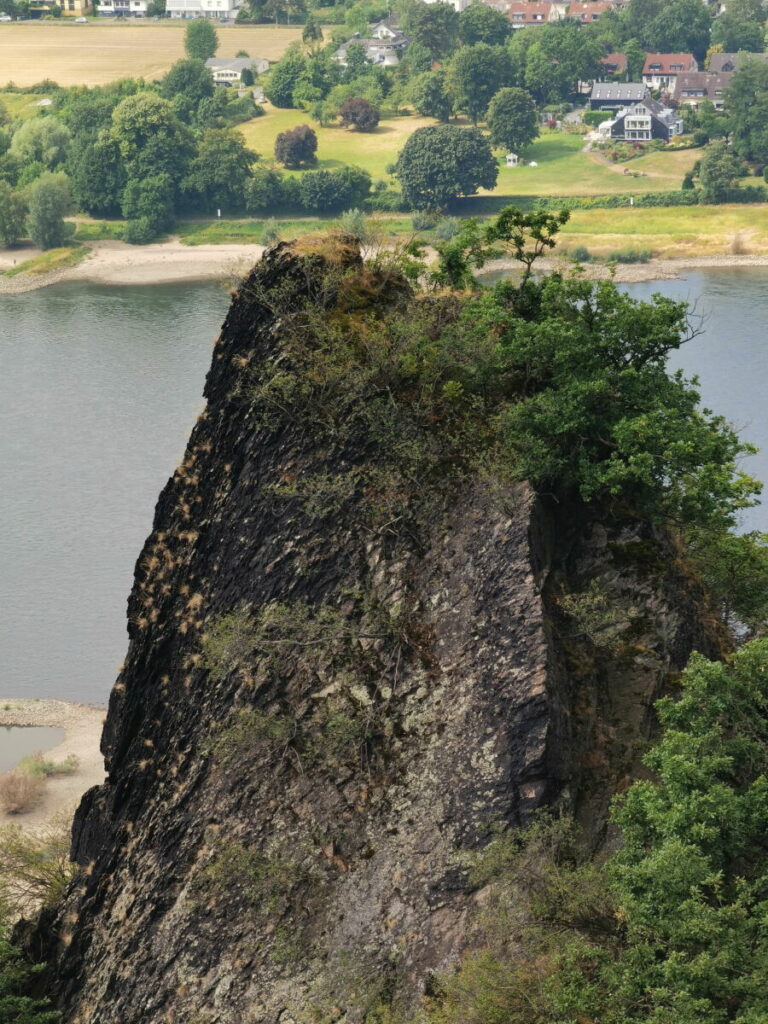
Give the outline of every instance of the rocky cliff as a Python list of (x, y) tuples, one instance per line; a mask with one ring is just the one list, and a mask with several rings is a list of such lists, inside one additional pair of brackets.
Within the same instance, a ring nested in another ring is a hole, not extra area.
[[(411, 1001), (457, 957), (476, 898), (466, 884), (466, 853), (485, 843), (495, 825), (519, 823), (542, 804), (556, 804), (579, 816), (590, 842), (599, 843), (609, 797), (637, 764), (654, 696), (693, 648), (711, 649), (696, 595), (670, 546), (646, 528), (568, 503), (536, 498), (528, 487), (465, 474), (421, 503), (418, 522), (408, 520), (405, 497), (387, 500), (355, 471), (379, 457), (369, 438), (342, 434), (282, 403), (274, 372), (265, 388), (261, 367), (281, 365), (286, 303), (302, 300), (329, 316), (342, 301), (323, 275), (330, 264), (360, 267), (355, 246), (342, 241), (333, 252), (278, 246), (238, 289), (214, 351), (202, 412), (181, 464), (159, 498), (152, 532), (139, 559), (129, 606), (130, 651), (111, 697), (103, 743), (109, 781), (87, 795), (76, 817), (73, 849), (82, 872), (52, 927), (55, 982), (65, 1024), (266, 1024), (359, 1019), (381, 1001)], [(369, 279), (364, 293), (389, 308), (407, 288), (405, 281)]]

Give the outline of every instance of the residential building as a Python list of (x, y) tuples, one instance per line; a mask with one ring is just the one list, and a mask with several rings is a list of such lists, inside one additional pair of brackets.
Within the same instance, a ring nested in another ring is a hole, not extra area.
[(600, 16), (608, 10), (612, 9), (615, 5), (609, 0), (586, 0), (586, 2), (572, 2), (567, 5), (567, 17), (583, 24), (591, 24), (598, 20)]
[(619, 110), (615, 119), (600, 126), (600, 132), (616, 141), (635, 142), (648, 142), (657, 139), (667, 142), (676, 135), (682, 134), (683, 130), (682, 120), (675, 111), (652, 99), (648, 98), (642, 102)]
[(220, 58), (214, 57), (206, 60), (205, 64), (211, 71), (215, 84), (226, 86), (239, 86), (242, 81), (242, 72), (248, 68), (256, 75), (264, 74), (269, 68), (269, 63), (266, 59), (258, 58)]
[(563, 3), (554, 3), (549, 0), (512, 0), (506, 7), (506, 13), (514, 29), (518, 29), (547, 23), (565, 16), (567, 4)]
[(109, 17), (141, 18), (146, 17), (148, 4), (149, 0), (100, 0), (97, 9), (98, 16)]
[(719, 110), (723, 109), (724, 103), (724, 94), (733, 76), (733, 72), (712, 73), (708, 72), (692, 72), (678, 76), (672, 96), (680, 104), (686, 104), (697, 109), (701, 103), (708, 100)]
[[(442, 0), (442, 2), (447, 2), (459, 13), (468, 7), (471, 0)], [(427, 3), (441, 2), (441, 0), (423, 0)]]
[(754, 59), (762, 61), (768, 60), (768, 54), (762, 53), (740, 52), (742, 53), (714, 53), (710, 56), (708, 68), (709, 72), (717, 74), (732, 72), (737, 71), (742, 63), (747, 59)]
[(611, 53), (600, 59), (604, 67), (606, 75), (620, 76), (626, 78), (627, 72), (627, 59), (625, 55), (621, 53)]
[(334, 54), (334, 58), (339, 64), (346, 66), (348, 49), (355, 44), (363, 47), (367, 59), (370, 63), (386, 67), (393, 67), (399, 64), (403, 51), (407, 48), (409, 40), (403, 33), (398, 31), (395, 36), (376, 36), (368, 38), (361, 38), (357, 33), (340, 47)]
[(642, 74), (643, 81), (651, 90), (666, 90), (671, 91), (674, 87), (677, 76), (683, 73), (698, 71), (698, 64), (692, 54), (684, 53), (663, 54), (659, 53), (651, 53), (647, 55)]
[(404, 33), (400, 29), (395, 17), (388, 17), (388, 18), (369, 26), (369, 37), (373, 39), (395, 41), (405, 39)]
[(598, 110), (617, 111), (643, 101), (649, 97), (650, 89), (643, 83), (609, 82), (595, 82), (590, 95), (589, 106), (591, 110)]
[(241, 5), (241, 0), (167, 0), (166, 9), (169, 16), (176, 19), (180, 18), (189, 19), (199, 17), (222, 20), (230, 20), (235, 18)]
[(29, 17), (34, 19), (43, 17), (49, 13), (53, 2), (57, 2), (61, 8), (62, 16), (71, 18), (82, 17), (93, 12), (90, 0), (30, 0), (29, 13)]

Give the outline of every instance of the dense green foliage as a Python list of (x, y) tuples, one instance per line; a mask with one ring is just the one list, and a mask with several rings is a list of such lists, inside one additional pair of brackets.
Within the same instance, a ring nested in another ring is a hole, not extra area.
[(73, 235), (74, 227), (63, 219), (71, 209), (71, 193), (68, 179), (65, 174), (47, 172), (36, 179), (27, 191), (28, 216), (27, 221), (27, 230), (34, 243), (44, 249), (52, 248), (64, 245)]
[(585, 1024), (762, 1024), (768, 999), (768, 933), (765, 922), (768, 899), (768, 856), (764, 839), (768, 820), (768, 641), (755, 641), (735, 656), (732, 667), (695, 656), (684, 674), (680, 698), (667, 697), (656, 705), (664, 734), (645, 760), (653, 778), (635, 783), (615, 805), (613, 818), (624, 842), (603, 866), (589, 862), (579, 850), (576, 834), (565, 822), (539, 822), (523, 834), (500, 837), (490, 844), (472, 872), (474, 885), (491, 884), (492, 895), (480, 920), (479, 948), (465, 957), (457, 974), (444, 979), (444, 989), (426, 1013), (431, 1024)]
[(493, 145), (505, 147), (509, 150), (518, 151), (529, 145), (539, 134), (538, 121), (534, 104), (529, 93), (520, 88), (502, 88), (493, 97), (487, 110), (487, 123)]
[(421, 128), (411, 135), (398, 159), (395, 172), (400, 181), (404, 199), (413, 208), (441, 208), (455, 198), (474, 194), (480, 188), (492, 189), (496, 183), (498, 172), (496, 162), (486, 139), (477, 129), (464, 129), (448, 124)]
[(725, 96), (727, 113), (729, 114), (734, 149), (740, 157), (765, 163), (768, 159), (768, 64), (762, 61), (746, 60), (734, 75)]
[(195, 18), (187, 24), (185, 31), (185, 50), (188, 57), (197, 60), (204, 61), (215, 56), (218, 45), (218, 35), (212, 21), (206, 18)]

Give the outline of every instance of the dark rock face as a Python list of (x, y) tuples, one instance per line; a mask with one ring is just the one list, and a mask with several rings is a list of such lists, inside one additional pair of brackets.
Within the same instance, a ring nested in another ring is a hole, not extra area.
[[(331, 1015), (354, 1022), (390, 987), (415, 999), (432, 971), (446, 969), (459, 951), (475, 897), (466, 889), (464, 853), (484, 843), (494, 823), (519, 823), (541, 804), (557, 803), (579, 815), (592, 839), (598, 842), (610, 794), (637, 763), (640, 742), (649, 728), (649, 706), (670, 671), (681, 667), (691, 648), (711, 649), (688, 584), (669, 551), (650, 569), (637, 552), (660, 543), (633, 526), (612, 527), (563, 507), (545, 508), (524, 485), (492, 494), (478, 484), (463, 487), (435, 509), (433, 524), (419, 540), (362, 526), (355, 492), (332, 514), (312, 515), (275, 494), (276, 484), (351, 465), (360, 455), (310, 435), (302, 425), (266, 426), (247, 387), (248, 373), (280, 345), (280, 319), (258, 299), (278, 281), (308, 288), (304, 263), (281, 246), (242, 284), (222, 329), (206, 386), (207, 406), (193, 432), (183, 461), (159, 498), (153, 530), (139, 559), (129, 606), (131, 648), (112, 696), (103, 742), (109, 782), (86, 795), (75, 822), (74, 851), (83, 874), (59, 915), (54, 963), (65, 1024), (288, 1024)], [(201, 653), (201, 636), (233, 608), (326, 604), (348, 618), (361, 600), (408, 621), (408, 639), (384, 649), (378, 639), (358, 641), (377, 661), (378, 678), (344, 678), (310, 648), (293, 651), (290, 671), (211, 673)], [(559, 596), (597, 578), (634, 624), (633, 640), (618, 666), (614, 656), (567, 634)], [(237, 709), (290, 710), (291, 730), (316, 740), (239, 748), (235, 758), (217, 758), (214, 743)], [(332, 759), (317, 753), (335, 725), (322, 711), (345, 687), (364, 718), (377, 723), (371, 752)]]

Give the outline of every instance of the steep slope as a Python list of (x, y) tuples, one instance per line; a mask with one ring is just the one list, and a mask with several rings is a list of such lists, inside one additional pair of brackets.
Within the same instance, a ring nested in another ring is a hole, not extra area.
[[(130, 648), (111, 699), (104, 739), (109, 781), (86, 796), (75, 822), (74, 852), (84, 871), (56, 921), (53, 963), (65, 1024), (248, 1024), (335, 1019), (359, 1020), (380, 1001), (413, 999), (456, 956), (476, 897), (467, 889), (464, 853), (484, 843), (496, 823), (518, 823), (542, 804), (556, 803), (577, 814), (597, 843), (610, 795), (634, 766), (649, 724), (649, 704), (670, 672), (682, 667), (691, 648), (712, 649), (692, 590), (669, 548), (637, 523), (607, 521), (578, 505), (544, 504), (525, 486), (462, 477), (421, 504), (417, 523), (401, 512), (408, 499), (360, 483), (355, 471), (379, 458), (371, 438), (338, 433), (290, 408), (260, 379), (260, 368), (282, 352), (286, 308), (306, 299), (326, 316), (353, 302), (327, 270), (361, 269), (354, 300), (391, 308), (409, 290), (404, 280), (363, 272), (356, 247), (343, 239), (312, 250), (280, 245), (241, 284), (223, 327), (206, 385), (207, 406), (193, 432), (183, 461), (161, 495), (129, 603)], [(562, 613), (564, 596), (596, 581), (626, 618), (610, 627), (624, 639), (620, 655)]]

